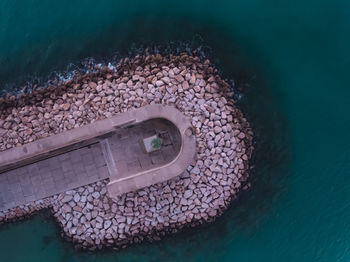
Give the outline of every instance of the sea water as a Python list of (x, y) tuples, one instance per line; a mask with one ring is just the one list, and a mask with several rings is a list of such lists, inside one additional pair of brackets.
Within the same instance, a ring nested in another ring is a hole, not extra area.
[(91, 253), (77, 251), (60, 237), (60, 230), (46, 211), (22, 222), (0, 226), (0, 261), (36, 261), (214, 261), (327, 261), (350, 261), (350, 140), (350, 82), (349, 78), (350, 58), (350, 2), (345, 0), (323, 1), (308, 0), (280, 1), (265, 0), (199, 1), (118, 1), (62, 0), (58, 1), (32, 0), (1, 0), (0, 5), (0, 88), (2, 92), (20, 92), (23, 86), (57, 76), (69, 76), (70, 71), (83, 68), (85, 59), (92, 58), (96, 61), (108, 62), (122, 56), (133, 55), (149, 47), (154, 51), (177, 52), (196, 48), (213, 61), (225, 78), (235, 80), (235, 86), (240, 92), (238, 104), (252, 124), (255, 135), (254, 169), (251, 173), (252, 188), (231, 205), (230, 209), (213, 224), (190, 230), (168, 237), (159, 242), (140, 244), (118, 252), (106, 251)]

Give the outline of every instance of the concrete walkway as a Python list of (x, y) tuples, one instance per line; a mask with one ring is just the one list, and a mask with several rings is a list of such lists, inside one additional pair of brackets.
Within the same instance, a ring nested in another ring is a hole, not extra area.
[(75, 150), (25, 166), (0, 174), (0, 210), (4, 210), (57, 194), (62, 192), (108, 178), (109, 175), (105, 160), (99, 142), (92, 145)]
[[(195, 137), (192, 132), (190, 123), (183, 114), (173, 107), (158, 105), (149, 105), (142, 108), (128, 111), (104, 120), (97, 121), (91, 124), (35, 141), (25, 145), (0, 152), (0, 210), (5, 210), (54, 195), (62, 192), (109, 178), (110, 182), (107, 187), (109, 195), (113, 197), (157, 183), (165, 181), (181, 174), (194, 159), (196, 151)], [(142, 150), (141, 141), (145, 138), (157, 134), (163, 141), (160, 150), (149, 153)]]
[[(113, 171), (111, 165), (118, 171), (118, 177), (121, 178), (145, 170), (157, 167), (170, 161), (174, 158), (177, 153), (175, 145), (180, 142), (176, 140), (176, 136), (172, 134), (170, 127), (162, 125), (160, 121), (146, 121), (141, 125), (137, 125), (132, 127), (119, 129), (98, 142), (91, 145), (77, 149), (28, 165), (23, 166), (0, 174), (0, 210), (4, 210), (47, 197), (72, 189), (102, 180), (108, 178)], [(160, 129), (163, 133), (163, 147), (158, 151), (146, 154), (142, 151), (139, 142), (142, 138), (156, 134)]]

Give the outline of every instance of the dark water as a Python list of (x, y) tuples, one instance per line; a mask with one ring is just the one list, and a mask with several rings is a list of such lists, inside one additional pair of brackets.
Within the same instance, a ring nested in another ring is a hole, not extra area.
[(64, 71), (70, 63), (76, 64), (84, 58), (134, 54), (140, 47), (159, 45), (172, 48), (199, 45), (216, 63), (225, 77), (236, 79), (236, 85), (245, 88), (240, 105), (252, 123), (256, 136), (256, 151), (252, 190), (244, 195), (214, 224), (168, 237), (162, 242), (139, 245), (117, 253), (109, 251), (95, 254), (80, 253), (60, 239), (55, 223), (44, 213), (24, 222), (0, 227), (0, 255), (1, 261), (168, 261), (350, 261), (350, 245), (350, 143), (349, 139), (350, 117), (350, 84), (349, 77), (350, 55), (350, 2), (345, 0), (323, 1), (281, 1), (263, 0), (209, 1), (36, 1), (2, 0), (0, 4), (0, 87), (13, 89), (31, 78), (48, 76), (52, 71)]

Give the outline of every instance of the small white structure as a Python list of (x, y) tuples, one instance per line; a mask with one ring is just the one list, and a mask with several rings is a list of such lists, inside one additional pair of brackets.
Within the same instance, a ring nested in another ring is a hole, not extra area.
[(143, 141), (144, 150), (148, 153), (155, 151), (160, 149), (162, 145), (162, 140), (156, 135), (146, 138), (144, 138)]

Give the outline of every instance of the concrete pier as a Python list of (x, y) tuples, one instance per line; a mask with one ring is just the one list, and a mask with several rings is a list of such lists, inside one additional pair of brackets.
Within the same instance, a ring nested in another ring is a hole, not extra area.
[[(195, 139), (191, 130), (190, 123), (183, 114), (173, 107), (158, 105), (149, 105), (142, 108), (131, 110), (125, 113), (121, 113), (113, 117), (36, 141), (29, 144), (7, 150), (0, 153), (0, 210), (4, 210), (48, 197), (62, 192), (109, 178), (110, 182), (108, 189), (111, 197), (113, 197), (148, 186), (155, 183), (165, 181), (182, 173), (194, 159), (196, 151)], [(165, 142), (159, 151), (148, 153), (143, 152), (139, 142), (142, 138), (162, 132)]]

